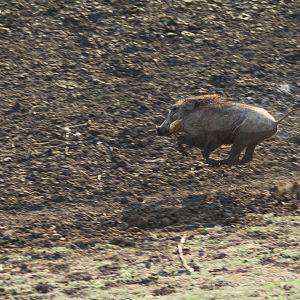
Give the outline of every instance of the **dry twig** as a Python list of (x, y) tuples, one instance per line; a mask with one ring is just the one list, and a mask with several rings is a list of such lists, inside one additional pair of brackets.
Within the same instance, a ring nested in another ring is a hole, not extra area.
[(183, 266), (189, 273), (193, 273), (194, 271), (194, 269), (192, 267), (188, 266), (188, 265), (183, 255), (183, 248), (182, 250), (183, 245), (185, 242), (186, 238), (186, 234), (184, 234), (181, 239), (179, 244), (178, 245), (178, 250), (180, 259)]

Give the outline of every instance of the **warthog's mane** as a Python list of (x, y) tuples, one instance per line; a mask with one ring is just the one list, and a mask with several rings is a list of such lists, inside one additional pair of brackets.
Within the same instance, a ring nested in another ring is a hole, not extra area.
[(210, 94), (212, 95), (208, 95), (192, 96), (187, 98), (181, 99), (176, 102), (177, 105), (183, 105), (192, 102), (196, 102), (201, 106), (218, 105), (224, 102), (224, 98), (220, 95), (216, 94)]

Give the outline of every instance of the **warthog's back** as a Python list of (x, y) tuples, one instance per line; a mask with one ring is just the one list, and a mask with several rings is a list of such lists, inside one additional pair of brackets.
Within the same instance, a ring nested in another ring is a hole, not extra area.
[(230, 131), (235, 130), (238, 126), (240, 131), (247, 132), (258, 132), (271, 130), (276, 127), (275, 119), (266, 111), (264, 109), (250, 106), (245, 104), (230, 102), (225, 102), (220, 105), (211, 105), (197, 108), (190, 113), (183, 121), (183, 129), (193, 135), (200, 131), (208, 132), (221, 131)]

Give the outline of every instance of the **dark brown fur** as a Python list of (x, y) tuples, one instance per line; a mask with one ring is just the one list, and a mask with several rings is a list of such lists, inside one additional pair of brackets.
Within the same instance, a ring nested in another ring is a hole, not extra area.
[(176, 105), (182, 105), (191, 102), (197, 102), (198, 105), (199, 103), (199, 106), (212, 106), (219, 105), (225, 102), (224, 98), (220, 95), (216, 94), (212, 94), (210, 95), (192, 96), (187, 98), (181, 99), (176, 102)]

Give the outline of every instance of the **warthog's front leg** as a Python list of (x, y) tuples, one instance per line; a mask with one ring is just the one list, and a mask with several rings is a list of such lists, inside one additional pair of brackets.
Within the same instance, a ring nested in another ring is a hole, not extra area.
[(184, 156), (188, 156), (189, 153), (188, 152), (184, 146), (183, 146), (185, 143), (185, 138), (184, 136), (180, 136), (178, 137), (177, 138), (177, 148), (180, 153)]
[(209, 143), (204, 149), (202, 152), (203, 157), (209, 165), (214, 166), (218, 166), (220, 165), (220, 161), (209, 158), (210, 154), (222, 145), (215, 143)]

